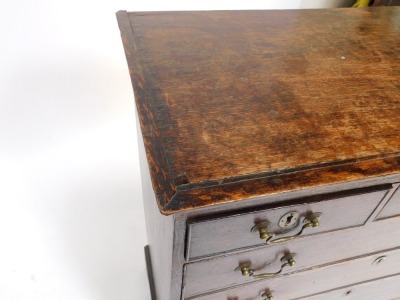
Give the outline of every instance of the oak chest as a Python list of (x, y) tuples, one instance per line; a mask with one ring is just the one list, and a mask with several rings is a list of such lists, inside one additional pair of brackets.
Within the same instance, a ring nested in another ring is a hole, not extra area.
[(142, 180), (149, 245), (146, 249), (153, 298), (159, 300), (206, 300), (373, 299), (388, 300), (400, 297), (400, 9), (393, 7), (363, 9), (183, 12), (118, 12), (117, 16), (133, 85), (139, 123)]

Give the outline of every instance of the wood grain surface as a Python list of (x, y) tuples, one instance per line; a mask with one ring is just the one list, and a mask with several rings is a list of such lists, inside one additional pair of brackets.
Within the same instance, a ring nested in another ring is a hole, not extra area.
[[(242, 276), (240, 270), (235, 270), (240, 264), (250, 263), (256, 274), (275, 272), (282, 266), (281, 258), (288, 253), (295, 253), (296, 266), (286, 268), (282, 271), (283, 275), (311, 268), (318, 268), (318, 266), (380, 250), (399, 245), (400, 237), (391, 234), (390, 238), (386, 233), (377, 238), (371, 238), (371, 226), (365, 226), (349, 227), (327, 232), (312, 233), (310, 228), (310, 235), (286, 243), (271, 245), (260, 245), (256, 247), (250, 247), (243, 251), (228, 252), (186, 264), (185, 279), (185, 298), (211, 291), (240, 285), (255, 281), (255, 278)], [(338, 224), (350, 221), (350, 213), (341, 220), (340, 216), (335, 218)], [(393, 223), (379, 221), (375, 225), (381, 233), (382, 227)], [(346, 206), (343, 202), (337, 205), (352, 211), (356, 211), (356, 206), (351, 207), (350, 203)], [(242, 240), (242, 231), (236, 235), (237, 240)], [(210, 234), (209, 245), (216, 239)], [(229, 245), (231, 240), (219, 237)], [(323, 228), (324, 218), (320, 220)], [(277, 299), (290, 299), (283, 297)], [(391, 233), (395, 228), (390, 228)], [(395, 231), (400, 231), (400, 228)]]
[[(293, 273), (270, 279), (256, 280), (252, 283), (231, 288), (200, 295), (184, 297), (187, 300), (193, 300), (246, 299), (262, 299), (261, 294), (266, 290), (272, 291), (274, 299), (309, 299), (305, 297), (316, 294), (321, 293), (341, 287), (352, 285), (367, 281), (380, 279), (387, 276), (399, 275), (400, 259), (400, 249), (396, 248), (385, 251), (350, 259), (346, 259), (336, 263), (314, 268), (301, 272)], [(390, 300), (394, 298), (385, 298), (384, 290), (391, 287), (388, 282), (379, 280), (382, 286), (373, 292), (382, 291), (382, 297), (372, 298), (354, 298), (359, 300), (364, 299), (369, 299)], [(384, 256), (385, 260), (378, 264), (374, 263), (378, 258)], [(223, 278), (218, 279), (223, 283)], [(397, 298), (400, 294), (398, 289)], [(355, 299), (351, 297), (347, 299)]]
[(263, 11), (165, 12), (117, 13), (133, 85), (153, 186), (161, 212), (167, 214), (254, 197), (355, 180), (400, 173), (400, 50), (400, 7), (375, 7), (366, 9), (351, 9)]
[[(302, 236), (312, 235), (364, 225), (367, 220), (387, 194), (391, 186), (382, 186), (371, 189), (358, 190), (330, 195), (306, 198), (301, 199), (299, 203), (292, 203), (271, 208), (258, 207), (255, 211), (235, 213), (224, 216), (213, 215), (204, 220), (192, 220), (188, 222), (188, 238), (187, 257), (191, 260), (234, 250), (265, 245), (265, 240), (261, 240), (258, 232), (251, 232), (251, 228), (256, 224), (267, 220), (270, 224), (269, 231), (276, 233), (278, 237), (289, 236), (300, 231), (306, 216), (313, 212), (322, 214), (319, 227), (305, 230)], [(299, 213), (299, 219), (296, 225), (289, 229), (283, 229), (277, 225), (281, 217), (292, 211)], [(222, 268), (216, 268), (219, 272)]]

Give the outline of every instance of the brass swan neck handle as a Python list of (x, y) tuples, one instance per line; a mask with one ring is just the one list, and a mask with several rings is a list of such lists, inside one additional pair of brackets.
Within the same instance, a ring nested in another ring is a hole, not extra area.
[(311, 213), (304, 219), (302, 227), (299, 232), (291, 236), (283, 237), (274, 239), (277, 233), (269, 231), (270, 225), (270, 221), (264, 221), (259, 223), (252, 227), (251, 232), (258, 232), (261, 239), (265, 240), (267, 244), (274, 244), (286, 242), (295, 239), (299, 237), (303, 234), (304, 230), (308, 228), (315, 228), (320, 226), (320, 222), (319, 220), (323, 213)]
[(280, 268), (277, 272), (270, 273), (254, 274), (255, 270), (251, 267), (251, 264), (247, 263), (242, 264), (238, 266), (235, 270), (240, 270), (242, 274), (242, 276), (252, 277), (256, 279), (260, 279), (271, 278), (275, 277), (282, 273), (283, 270), (287, 267), (292, 267), (296, 265), (296, 262), (294, 258), (294, 254), (293, 253), (289, 253), (282, 257), (281, 261), (283, 262)]

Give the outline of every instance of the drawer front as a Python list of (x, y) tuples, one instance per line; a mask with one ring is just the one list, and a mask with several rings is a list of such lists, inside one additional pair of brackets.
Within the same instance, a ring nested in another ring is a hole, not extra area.
[(374, 300), (391, 300), (395, 299), (400, 298), (400, 275), (396, 275), (372, 281), (343, 288), (338, 289), (328, 292), (300, 299), (309, 300), (336, 300), (340, 299), (353, 300), (365, 300), (369, 299)]
[[(330, 265), (319, 268), (284, 276), (270, 280), (263, 280), (231, 289), (224, 290), (219, 292), (206, 294), (196, 297), (187, 297), (184, 299), (209, 300), (242, 300), (240, 299), (252, 300), (263, 299), (262, 294), (266, 292), (271, 294), (275, 300), (284, 299), (284, 300), (297, 299), (309, 299), (310, 295), (314, 295), (312, 299), (340, 299), (340, 293), (334, 295), (338, 297), (329, 298), (315, 295), (340, 287), (355, 285), (361, 282), (364, 282), (393, 275), (398, 275), (400, 270), (400, 249), (391, 250)], [(351, 292), (346, 299), (368, 299), (391, 300), (390, 298), (380, 297), (375, 298), (371, 297), (360, 298), (351, 296)], [(382, 286), (379, 286), (379, 291), (384, 291), (384, 284), (387, 279), (381, 279)], [(356, 294), (362, 290), (354, 288)], [(400, 289), (398, 289), (396, 297), (400, 296)], [(351, 288), (341, 290), (347, 293)], [(386, 284), (391, 288), (392, 281)], [(400, 286), (397, 276), (397, 286)], [(375, 287), (379, 285), (377, 281)]]
[(256, 270), (255, 274), (267, 272), (271, 273), (279, 270), (282, 264), (281, 260), (288, 252), (295, 253), (296, 266), (284, 268), (280, 277), (293, 273), (347, 259), (391, 248), (400, 247), (400, 218), (392, 218), (378, 222), (369, 223), (365, 226), (328, 233), (317, 236), (309, 236), (281, 245), (259, 247), (236, 254), (226, 255), (186, 264), (184, 279), (186, 297), (193, 296), (222, 289), (254, 282), (255, 278), (242, 275), (241, 270), (234, 270), (244, 263), (250, 263), (252, 268)]
[(396, 192), (395, 192), (379, 214), (378, 213), (377, 220), (387, 219), (385, 218), (387, 218), (400, 216), (400, 187), (398, 187)]
[[(275, 238), (294, 235), (302, 229), (304, 219), (312, 212), (322, 214), (319, 227), (308, 228), (303, 231), (302, 236), (309, 235), (363, 225), (371, 214), (392, 186), (383, 186), (348, 192), (339, 196), (335, 194), (301, 199), (301, 204), (285, 206), (229, 216), (202, 221), (189, 222), (188, 257), (193, 259), (242, 248), (265, 244), (265, 240), (262, 239), (255, 225), (269, 223), (270, 225), (268, 232), (276, 234)], [(293, 223), (293, 227), (284, 227), (287, 225)]]

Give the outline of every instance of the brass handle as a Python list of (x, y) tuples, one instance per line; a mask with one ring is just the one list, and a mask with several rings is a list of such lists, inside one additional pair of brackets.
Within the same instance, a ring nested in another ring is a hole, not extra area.
[(272, 278), (282, 273), (283, 269), (287, 267), (292, 267), (296, 265), (296, 262), (294, 258), (294, 254), (289, 254), (285, 255), (280, 261), (284, 262), (281, 266), (280, 270), (276, 271), (278, 272), (270, 273), (254, 274), (255, 270), (253, 269), (249, 263), (245, 263), (238, 266), (235, 270), (241, 269), (240, 270), (243, 276), (252, 277), (256, 279), (259, 279)]
[(262, 294), (263, 300), (274, 300), (274, 299), (270, 291), (266, 291), (266, 292)]
[(269, 244), (272, 243), (281, 243), (289, 241), (297, 238), (301, 236), (306, 228), (314, 228), (320, 226), (319, 219), (323, 213), (312, 213), (305, 218), (303, 222), (304, 224), (299, 232), (291, 236), (273, 239), (277, 234), (269, 231), (270, 224), (268, 221), (264, 221), (257, 224), (250, 230), (253, 232), (259, 232), (260, 238), (267, 241), (265, 242)]

